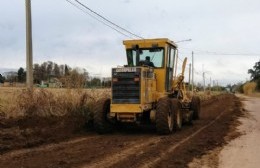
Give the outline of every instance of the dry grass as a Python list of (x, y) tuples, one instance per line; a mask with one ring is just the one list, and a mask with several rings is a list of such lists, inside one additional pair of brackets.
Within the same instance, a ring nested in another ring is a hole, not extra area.
[(56, 116), (73, 115), (77, 114), (84, 115), (92, 115), (91, 112), (93, 106), (96, 100), (103, 97), (109, 97), (109, 90), (101, 89), (97, 90), (83, 89), (36, 89), (32, 92), (25, 89), (9, 88), (0, 88), (0, 110), (6, 114), (9, 118), (12, 117), (12, 118), (24, 116), (37, 116), (41, 117)]
[[(0, 87), (0, 117), (16, 119), (19, 118), (30, 118), (40, 117), (48, 119), (63, 117), (63, 116), (68, 117), (72, 116), (76, 118), (83, 118), (87, 121), (92, 119), (93, 113), (93, 108), (97, 100), (102, 98), (111, 96), (111, 89), (48, 89), (46, 88), (42, 89), (36, 88), (31, 92), (24, 88), (6, 87)], [(209, 99), (213, 96), (220, 94), (222, 92), (199, 92), (195, 94), (201, 98), (202, 102)]]
[(21, 94), (22, 89), (21, 88), (7, 87), (0, 87), (0, 112), (3, 113), (8, 114), (6, 113), (10, 111), (10, 107), (16, 102), (17, 95), (18, 96), (20, 92)]
[[(93, 113), (93, 107), (99, 98), (109, 97), (109, 90), (100, 89), (96, 90), (76, 89), (40, 89), (36, 88), (32, 91), (20, 88), (4, 88), (0, 87), (0, 153), (15, 149), (40, 145), (40, 144), (57, 142), (68, 138), (80, 135), (85, 132), (85, 129), (92, 129)], [(10, 138), (6, 141), (6, 137)]]
[(256, 83), (254, 82), (246, 82), (248, 83), (244, 84), (243, 89), (244, 94), (249, 95), (250, 95), (254, 92), (255, 92), (256, 87)]
[(223, 92), (217, 91), (205, 91), (207, 92), (200, 91), (202, 92), (197, 92), (195, 95), (199, 96), (202, 101), (204, 101), (209, 100), (212, 96), (216, 96), (222, 94), (223, 94)]
[[(110, 89), (45, 89), (35, 89), (31, 92), (23, 88), (6, 88), (2, 87), (0, 90), (0, 112), (4, 113), (8, 118), (12, 117), (13, 118), (31, 116), (47, 117), (52, 116), (77, 115), (82, 116), (87, 116), (87, 118), (92, 118), (92, 110), (95, 103), (98, 99), (105, 97), (110, 97)], [(208, 100), (213, 96), (221, 94), (221, 92), (197, 92), (196, 95), (200, 97), (202, 101)]]

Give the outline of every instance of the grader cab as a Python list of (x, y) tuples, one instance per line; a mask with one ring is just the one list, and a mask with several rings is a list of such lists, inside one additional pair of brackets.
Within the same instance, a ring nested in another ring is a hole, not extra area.
[(127, 61), (127, 65), (120, 67), (112, 68), (112, 78), (111, 99), (105, 99), (99, 100), (97, 105), (94, 110), (94, 126), (97, 132), (101, 133), (105, 133), (110, 131), (115, 123), (131, 123), (142, 124), (144, 123), (155, 124), (157, 132), (160, 134), (168, 134), (181, 128), (184, 122), (191, 124), (193, 119), (199, 119), (200, 103), (200, 99), (197, 97), (188, 97), (185, 89), (184, 76), (187, 58), (184, 59), (181, 73), (177, 75), (177, 45), (168, 39), (142, 39), (140, 40), (127, 40), (123, 42), (126, 49)]

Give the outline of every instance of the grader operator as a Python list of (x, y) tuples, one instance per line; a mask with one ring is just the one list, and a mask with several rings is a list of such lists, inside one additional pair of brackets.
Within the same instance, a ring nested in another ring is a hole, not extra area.
[(197, 96), (188, 97), (185, 89), (184, 76), (187, 58), (184, 59), (181, 73), (177, 75), (177, 45), (168, 39), (164, 38), (161, 39), (152, 39), (130, 40), (122, 41), (126, 49), (127, 61), (127, 65), (122, 67), (112, 68), (112, 90), (111, 99), (103, 99), (98, 101), (98, 103), (94, 109), (94, 126), (97, 132), (101, 133), (105, 133), (110, 131), (115, 123), (135, 123), (139, 124), (146, 123), (155, 124), (157, 132), (160, 134), (168, 134), (181, 128), (184, 121), (191, 124), (193, 119), (198, 119), (200, 110), (200, 100)]

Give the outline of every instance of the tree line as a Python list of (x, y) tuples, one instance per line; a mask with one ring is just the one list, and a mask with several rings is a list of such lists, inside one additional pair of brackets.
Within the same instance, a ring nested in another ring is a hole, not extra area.
[[(101, 79), (97, 78), (90, 78), (89, 74), (86, 69), (82, 68), (71, 68), (70, 66), (61, 64), (61, 65), (51, 61), (48, 61), (41, 64), (37, 63), (33, 65), (33, 72), (34, 84), (42, 85), (42, 82), (49, 83), (55, 79), (57, 79), (54, 81), (59, 81), (62, 85), (62, 87), (69, 87), (73, 88), (84, 87), (95, 87), (104, 86), (109, 87), (110, 85), (110, 81), (101, 81)], [(5, 75), (0, 74), (0, 83), (9, 82), (18, 82), (22, 83), (26, 82), (26, 72), (24, 68), (20, 67), (17, 72), (6, 72)]]
[(245, 93), (247, 89), (254, 91), (255, 90), (259, 92), (260, 92), (260, 59), (259, 61), (254, 63), (256, 64), (252, 67), (254, 68), (248, 69), (248, 74), (250, 74), (250, 80), (244, 83), (241, 82), (235, 85), (236, 91), (243, 93)]
[(260, 60), (257, 62), (256, 62), (252, 69), (249, 69), (248, 72), (251, 76), (251, 81), (256, 82), (256, 88), (259, 92), (260, 90)]
[[(60, 65), (52, 61), (48, 61), (41, 64), (34, 64), (33, 67), (34, 84), (41, 84), (42, 81), (49, 81), (53, 78), (56, 78), (60, 80), (64, 87), (103, 87), (101, 86), (110, 87), (111, 85), (111, 80), (105, 81), (98, 78), (90, 78), (89, 74), (86, 69), (80, 68), (76, 68), (72, 69), (69, 65)], [(26, 80), (26, 72), (21, 66), (17, 72), (5, 72), (4, 75), (0, 73), (0, 83), (9, 82), (17, 82), (24, 83)], [(256, 90), (260, 92), (260, 60), (250, 69), (247, 70), (250, 75), (250, 81), (256, 83)], [(231, 89), (236, 88), (237, 91), (243, 92), (243, 87), (246, 83), (237, 83), (239, 84), (230, 85), (226, 86)], [(222, 90), (226, 88), (217, 86), (211, 90)], [(198, 84), (197, 87), (202, 91), (202, 85)]]

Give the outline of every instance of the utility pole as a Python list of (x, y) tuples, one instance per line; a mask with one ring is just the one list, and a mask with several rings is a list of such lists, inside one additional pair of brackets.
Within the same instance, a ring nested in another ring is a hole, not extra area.
[(177, 76), (177, 70), (178, 56), (178, 51), (177, 49), (176, 54), (175, 67), (174, 77), (176, 78)]
[(203, 89), (205, 93), (205, 77), (204, 64), (202, 66), (202, 71), (203, 85)]
[(191, 82), (191, 62), (189, 65), (189, 82), (188, 82), (190, 86)]
[(194, 94), (194, 53), (192, 50), (192, 91)]
[(211, 90), (211, 81), (212, 81), (210, 76), (210, 92)]
[(27, 88), (31, 90), (32, 90), (33, 86), (33, 59), (32, 42), (32, 31), (31, 14), (31, 0), (25, 0), (26, 12), (26, 80)]
[(204, 70), (202, 74), (203, 78), (203, 87), (205, 93), (205, 73)]

